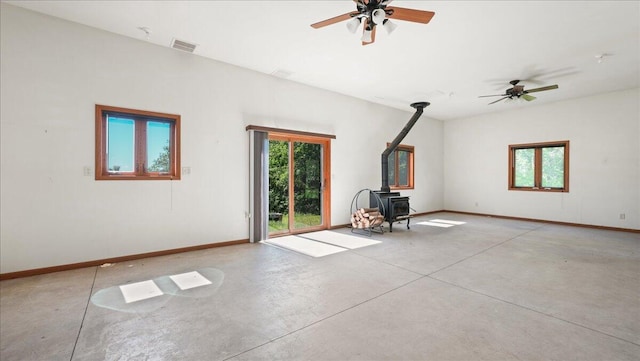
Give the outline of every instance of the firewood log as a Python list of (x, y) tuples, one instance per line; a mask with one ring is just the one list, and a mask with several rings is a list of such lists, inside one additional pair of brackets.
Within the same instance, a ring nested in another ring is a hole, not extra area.
[(366, 216), (366, 217), (370, 219), (376, 218), (381, 215), (380, 214), (379, 212), (370, 212), (364, 215)]

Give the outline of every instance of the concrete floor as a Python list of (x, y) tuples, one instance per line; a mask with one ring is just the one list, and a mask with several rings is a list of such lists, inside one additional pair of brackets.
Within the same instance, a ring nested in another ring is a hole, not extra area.
[[(393, 233), (372, 236), (383, 243), (316, 259), (264, 244), (247, 244), (127, 262), (103, 268), (96, 267), (0, 282), (0, 360), (26, 360), (374, 360), (640, 360), (640, 234), (636, 234), (455, 214), (442, 213), (413, 219), (411, 230), (396, 223)], [(112, 287), (212, 267), (225, 276), (215, 292), (156, 297), (149, 309), (140, 308), (130, 312), (97, 306), (90, 297)], [(415, 223), (436, 218), (468, 222), (451, 228), (430, 227)], [(350, 234), (348, 228), (337, 231)]]

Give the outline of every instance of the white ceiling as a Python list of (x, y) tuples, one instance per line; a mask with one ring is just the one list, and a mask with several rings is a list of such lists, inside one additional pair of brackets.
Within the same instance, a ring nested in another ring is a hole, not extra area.
[[(168, 47), (174, 38), (198, 44), (194, 54), (270, 74), (285, 75), (287, 79), (409, 111), (409, 103), (428, 100), (432, 105), (424, 111), (432, 118), (445, 120), (557, 101), (640, 86), (640, 1), (418, 1), (396, 0), (392, 6), (434, 11), (436, 16), (426, 25), (395, 20), (399, 26), (391, 36), (380, 29), (374, 45), (362, 46), (358, 35), (348, 33), (344, 22), (314, 30), (310, 24), (356, 9), (352, 0), (314, 1), (236, 1), (3, 1), (11, 4), (162, 46)], [(524, 79), (525, 89), (558, 83), (559, 89), (533, 94), (538, 98), (531, 103), (523, 100), (505, 101), (491, 105), (486, 104), (498, 98), (478, 98), (479, 95), (503, 93), (511, 79)], [(151, 30), (148, 38), (138, 27), (146, 27)], [(607, 54), (600, 64), (595, 56), (599, 54)]]

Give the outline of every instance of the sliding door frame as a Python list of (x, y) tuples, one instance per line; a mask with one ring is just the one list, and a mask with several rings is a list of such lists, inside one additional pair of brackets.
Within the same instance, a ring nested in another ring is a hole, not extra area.
[[(267, 239), (271, 236), (278, 236), (308, 232), (315, 229), (329, 229), (331, 225), (331, 140), (336, 139), (336, 135), (299, 131), (253, 125), (247, 125), (245, 129), (250, 133), (250, 149), (259, 148), (263, 151), (256, 151), (257, 155), (250, 156), (250, 205), (252, 221), (250, 226), (251, 242), (255, 242)], [(322, 161), (323, 171), (322, 202), (322, 225), (317, 227), (303, 229), (285, 233), (269, 234), (268, 229), (268, 219), (269, 215), (268, 202), (268, 166), (269, 162), (268, 155), (268, 141), (272, 136), (293, 139), (311, 143), (318, 143), (323, 145), (323, 157)], [(258, 137), (266, 142), (259, 141), (254, 145), (254, 137), (255, 133), (262, 133)], [(261, 138), (263, 134), (266, 134), (266, 138)], [(260, 215), (254, 214), (256, 211)]]
[[(331, 206), (330, 202), (331, 196), (331, 166), (330, 162), (331, 156), (331, 138), (326, 136), (316, 136), (294, 132), (278, 131), (271, 131), (268, 136), (268, 140), (284, 141), (288, 142), (289, 152), (289, 215), (289, 224), (287, 232), (270, 233), (270, 236), (275, 236), (302, 233), (319, 230), (329, 229), (331, 225)], [(290, 196), (295, 193), (294, 184), (294, 163), (293, 144), (296, 142), (319, 144), (322, 146), (322, 150), (321, 161), (322, 165), (321, 208), (321, 217), (322, 221), (321, 225), (298, 229), (294, 229), (294, 199)]]

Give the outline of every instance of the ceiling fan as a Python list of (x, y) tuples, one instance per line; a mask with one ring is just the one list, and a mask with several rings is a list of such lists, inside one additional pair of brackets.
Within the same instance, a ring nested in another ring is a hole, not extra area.
[(311, 27), (315, 28), (319, 28), (343, 21), (349, 20), (346, 25), (350, 32), (355, 33), (362, 22), (363, 28), (362, 45), (372, 44), (375, 40), (376, 26), (382, 25), (389, 34), (398, 26), (389, 20), (393, 19), (427, 24), (435, 14), (434, 12), (396, 7), (387, 6), (394, 0), (353, 0), (356, 4), (356, 11), (350, 12), (312, 24)]
[(556, 89), (558, 89), (558, 85), (552, 85), (528, 90), (524, 90), (524, 85), (517, 85), (521, 80), (513, 80), (509, 82), (512, 86), (512, 88), (507, 89), (504, 94), (492, 95), (478, 96), (481, 97), (488, 97), (501, 96), (504, 97), (488, 104), (490, 105), (506, 99), (522, 98), (527, 101), (531, 101), (537, 98), (528, 94), (530, 93)]

